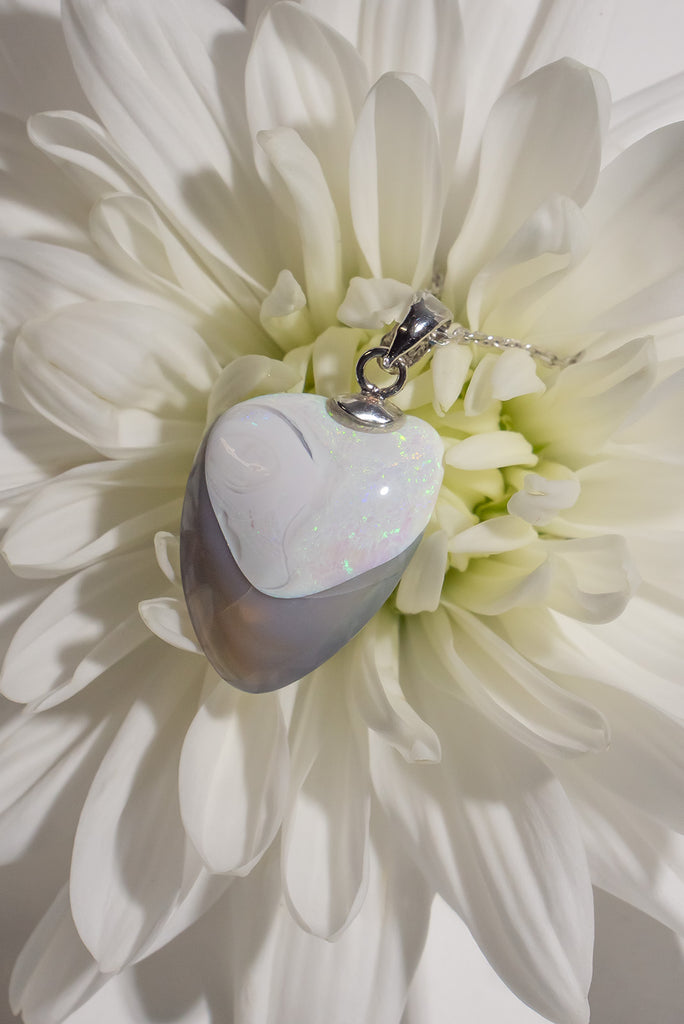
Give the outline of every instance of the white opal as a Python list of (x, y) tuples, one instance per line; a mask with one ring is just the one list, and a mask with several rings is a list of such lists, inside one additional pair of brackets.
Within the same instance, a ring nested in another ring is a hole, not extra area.
[(441, 444), (434, 430), (409, 416), (398, 430), (383, 434), (358, 431), (342, 425), (328, 415), (324, 399), (306, 395), (280, 395), (250, 400), (220, 417), (203, 440), (190, 473), (181, 518), (180, 556), (183, 587), (190, 616), (202, 649), (218, 673), (231, 684), (250, 693), (269, 692), (303, 677), (327, 660), (365, 625), (392, 593), (411, 558), (430, 515), (441, 480)]
[(400, 428), (387, 432), (357, 431), (334, 420), (327, 411), (325, 399), (316, 395), (280, 394), (256, 398), (235, 406), (220, 417), (211, 428), (204, 456), (206, 487), (216, 519), (239, 569), (258, 592), (275, 597), (296, 598), (325, 592), (396, 558), (409, 548), (422, 533), (430, 517), (442, 479), (442, 446), (438, 434), (426, 423), (409, 415)]

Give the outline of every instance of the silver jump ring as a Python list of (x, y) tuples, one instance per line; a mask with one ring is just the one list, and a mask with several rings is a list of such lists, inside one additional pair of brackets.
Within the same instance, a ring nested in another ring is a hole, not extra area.
[[(356, 364), (356, 379), (362, 391), (374, 395), (380, 399), (390, 398), (399, 392), (404, 387), (407, 377), (407, 369), (403, 362), (397, 360), (391, 368), (384, 367), (383, 361), (387, 354), (387, 348), (376, 347), (364, 352)], [(397, 380), (392, 384), (385, 387), (379, 387), (367, 379), (364, 372), (365, 367), (368, 361), (375, 358), (378, 363), (386, 372), (397, 375)]]

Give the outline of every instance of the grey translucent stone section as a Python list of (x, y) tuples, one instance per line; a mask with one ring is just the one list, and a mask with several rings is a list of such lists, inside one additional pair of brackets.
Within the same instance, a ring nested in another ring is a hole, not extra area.
[(420, 541), (420, 536), (402, 553), (388, 562), (336, 587), (307, 597), (279, 598), (266, 595), (254, 588), (238, 568), (215, 516), (207, 490), (204, 469), (205, 439), (198, 453), (189, 478), (182, 512), (180, 548), (182, 582), (188, 609), (198, 639), (208, 659), (222, 678), (243, 691), (254, 693), (273, 691), (299, 679), (329, 659), (367, 623), (393, 591)]

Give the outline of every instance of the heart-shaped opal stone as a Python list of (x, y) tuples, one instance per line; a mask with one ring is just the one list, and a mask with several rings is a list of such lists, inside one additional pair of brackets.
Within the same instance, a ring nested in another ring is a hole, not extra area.
[(442, 478), (442, 447), (438, 434), (424, 422), (408, 416), (397, 429), (378, 433), (350, 428), (329, 416), (325, 399), (315, 395), (283, 394), (256, 398), (237, 405), (218, 418), (203, 441), (189, 479), (181, 522), (181, 570), (187, 605), (200, 644), (220, 675), (237, 687), (252, 692), (270, 691), (296, 680), (327, 660), (371, 618), (396, 586), (431, 515)]

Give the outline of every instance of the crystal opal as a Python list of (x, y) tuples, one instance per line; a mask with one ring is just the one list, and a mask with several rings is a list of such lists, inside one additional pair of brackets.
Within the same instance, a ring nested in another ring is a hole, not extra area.
[(270, 691), (294, 681), (323, 663), (364, 626), (393, 590), (412, 555), (434, 507), (442, 476), (442, 445), (436, 432), (422, 421), (408, 416), (398, 429), (381, 433), (352, 429), (334, 420), (327, 412), (325, 399), (315, 395), (283, 394), (256, 398), (235, 406), (218, 418), (202, 443), (189, 478), (181, 521), (181, 570), (186, 601), (199, 642), (219, 674), (234, 685), (250, 692)]

